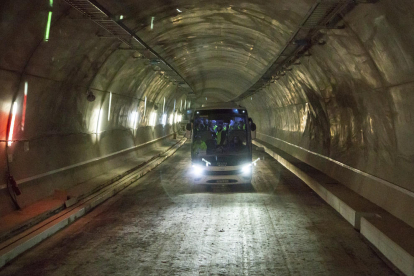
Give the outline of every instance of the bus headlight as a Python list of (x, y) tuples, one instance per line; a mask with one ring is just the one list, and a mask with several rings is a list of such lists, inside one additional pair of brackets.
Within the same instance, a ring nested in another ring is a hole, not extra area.
[(242, 167), (242, 173), (245, 175), (250, 175), (252, 171), (252, 165), (250, 164), (248, 165), (246, 165)]
[(197, 165), (192, 165), (194, 175), (198, 176), (202, 175), (202, 174), (204, 170), (201, 166)]

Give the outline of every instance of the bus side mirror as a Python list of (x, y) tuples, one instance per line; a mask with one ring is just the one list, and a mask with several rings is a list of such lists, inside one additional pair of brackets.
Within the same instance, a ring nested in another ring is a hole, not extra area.
[(192, 130), (191, 125), (191, 123), (188, 123), (186, 126), (186, 130), (189, 131), (191, 131)]
[(253, 123), (251, 125), (251, 131), (256, 131), (256, 125), (257, 124)]

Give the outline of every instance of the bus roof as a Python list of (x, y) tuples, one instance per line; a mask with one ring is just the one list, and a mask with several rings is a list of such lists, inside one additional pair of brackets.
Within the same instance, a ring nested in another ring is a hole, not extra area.
[(203, 104), (203, 107), (196, 108), (193, 110), (206, 110), (223, 109), (246, 109), (245, 107), (238, 105), (234, 103), (215, 103), (213, 104), (209, 104), (205, 106)]

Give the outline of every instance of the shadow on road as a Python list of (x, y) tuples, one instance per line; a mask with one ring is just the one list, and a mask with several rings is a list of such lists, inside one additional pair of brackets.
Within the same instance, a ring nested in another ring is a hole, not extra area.
[(191, 188), (191, 192), (194, 193), (213, 193), (217, 194), (238, 193), (256, 193), (256, 191), (252, 184), (243, 184), (241, 185), (193, 185)]

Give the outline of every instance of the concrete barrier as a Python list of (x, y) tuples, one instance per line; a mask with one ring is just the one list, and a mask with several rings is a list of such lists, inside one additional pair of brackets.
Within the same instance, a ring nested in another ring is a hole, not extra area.
[(67, 226), (86, 214), (94, 208), (119, 192), (127, 188), (133, 183), (156, 167), (173, 154), (185, 143), (185, 138), (175, 146), (164, 154), (141, 168), (130, 175), (75, 204), (71, 207), (63, 211), (36, 225), (22, 233), (0, 244), (0, 267), (2, 267), (16, 257)]
[[(368, 240), (380, 253), (398, 269), (407, 275), (414, 276), (414, 229), (409, 225), (388, 213), (383, 209), (369, 201), (337, 181), (329, 177), (314, 169), (309, 170), (309, 166), (274, 147), (266, 146), (266, 143), (255, 140), (253, 143), (257, 146), (262, 148), (282, 165), (297, 176), (331, 206)], [(305, 172), (301, 167), (308, 168)]]

